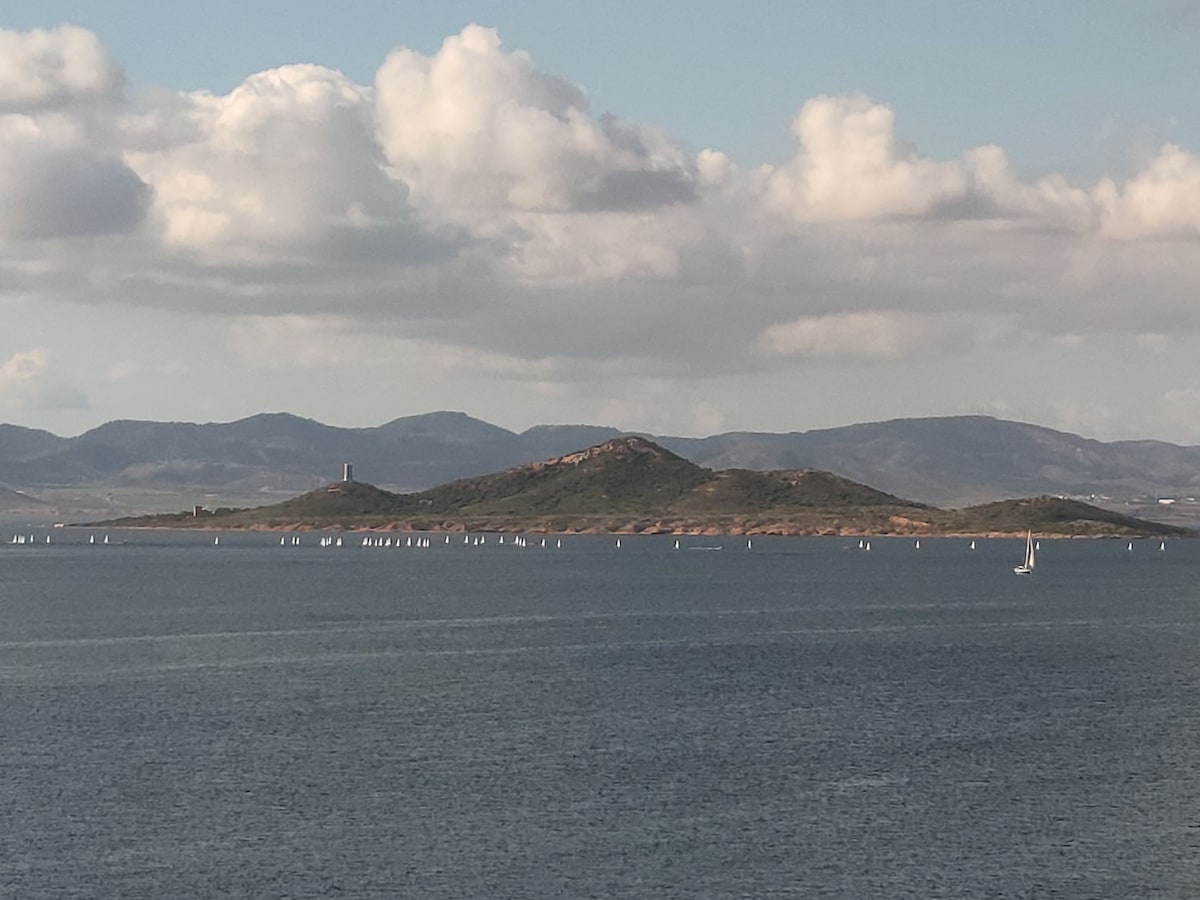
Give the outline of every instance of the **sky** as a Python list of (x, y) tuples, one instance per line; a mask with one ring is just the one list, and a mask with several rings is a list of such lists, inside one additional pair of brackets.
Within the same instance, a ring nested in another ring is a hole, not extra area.
[(280, 410), (342, 426), (370, 426), (432, 410), (455, 409), (517, 431), (542, 423), (587, 423), (662, 434), (805, 430), (908, 416), (989, 414), (1097, 437), (1200, 443), (1200, 121), (1194, 48), (1200, 44), (1200, 2), (791, 2), (528, 2), (164, 3), (9, 1), (0, 13), (0, 421), (72, 435), (113, 419), (224, 421)]

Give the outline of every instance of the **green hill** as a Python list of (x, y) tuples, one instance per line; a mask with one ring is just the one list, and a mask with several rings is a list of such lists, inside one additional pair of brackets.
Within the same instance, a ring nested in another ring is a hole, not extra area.
[(1071, 499), (1044, 496), (1040, 497), (996, 502), (968, 508), (951, 514), (957, 519), (958, 528), (964, 532), (976, 533), (1005, 532), (1028, 530), (1043, 534), (1078, 534), (1122, 536), (1144, 535), (1175, 536), (1190, 534), (1187, 529), (1133, 517)]
[(642, 437), (619, 437), (578, 452), (484, 476), (462, 479), (413, 494), (395, 494), (357, 481), (332, 484), (276, 505), (244, 510), (219, 510), (196, 517), (192, 513), (116, 520), (108, 525), (250, 528), (386, 528), (420, 530), (512, 530), (571, 532), (839, 533), (856, 534), (1021, 533), (1031, 529), (1045, 535), (1111, 535), (1182, 534), (1187, 531), (1123, 516), (1073, 501), (1045, 498), (991, 504), (960, 511), (946, 511), (905, 500), (827, 472), (808, 470), (762, 472), (739, 469), (715, 471), (701, 467)]

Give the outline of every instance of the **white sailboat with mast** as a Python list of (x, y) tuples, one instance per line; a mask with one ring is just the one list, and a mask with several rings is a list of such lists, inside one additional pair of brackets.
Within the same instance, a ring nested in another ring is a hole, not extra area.
[(1035, 564), (1035, 547), (1031, 532), (1029, 530), (1027, 537), (1024, 560), (1021, 564), (1013, 568), (1014, 574), (1023, 575), (1033, 574)]

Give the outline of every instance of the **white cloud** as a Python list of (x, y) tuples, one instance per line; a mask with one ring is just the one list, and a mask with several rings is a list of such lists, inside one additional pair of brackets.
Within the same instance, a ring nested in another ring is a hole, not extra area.
[(255, 74), (226, 96), (195, 94), (179, 98), (160, 96), (154, 110), (126, 121), (136, 143), (148, 147), (129, 153), (131, 164), (155, 189), (154, 212), (167, 247), (212, 254), (215, 258), (256, 261), (298, 254), (335, 234), (351, 235), (387, 231), (407, 221), (406, 186), (384, 175), (380, 150), (374, 139), (369, 89), (355, 85), (339, 73), (315, 65), (294, 65)]
[[(643, 383), (671, 385), (701, 373), (753, 373), (952, 357), (1005, 345), (1093, 352), (1092, 335), (1105, 332), (1155, 350), (1157, 337), (1200, 332), (1200, 164), (1194, 150), (1168, 144), (1125, 181), (1078, 186), (1061, 175), (1024, 178), (1000, 146), (969, 147), (952, 159), (935, 159), (897, 137), (897, 111), (864, 95), (817, 96), (798, 106), (795, 157), (779, 165), (740, 169), (719, 149), (692, 150), (654, 126), (594, 113), (585, 89), (502, 46), (496, 32), (472, 24), (429, 55), (401, 48), (388, 55), (368, 85), (321, 66), (298, 64), (252, 74), (228, 94), (153, 91), (126, 102), (120, 72), (94, 36), (78, 29), (1, 34), (0, 121), (0, 290), (76, 301), (206, 312), (228, 330), (232, 361), (253, 371), (304, 370), (352, 378), (354, 371), (468, 373), (545, 392), (586, 383), (588, 398), (604, 396), (604, 380), (622, 372)], [(661, 403), (631, 396), (628, 420), (648, 422), (680, 399), (665, 389)], [(696, 408), (694, 422), (717, 422), (723, 410)]]
[(86, 408), (88, 404), (85, 396), (78, 390), (52, 380), (49, 375), (49, 354), (44, 348), (34, 348), (30, 350), (15, 353), (0, 365), (0, 409), (15, 410), (40, 409), (75, 409)]
[(151, 189), (123, 163), (120, 148), (112, 143), (110, 134), (123, 89), (123, 77), (93, 33), (71, 26), (22, 33), (0, 29), (0, 241), (26, 241), (132, 232), (138, 227), (149, 204)]
[(478, 214), (493, 211), (559, 212), (584, 209), (646, 209), (691, 199), (694, 192), (692, 165), (686, 155), (661, 134), (612, 117), (597, 119), (590, 114), (588, 96), (579, 86), (539, 70), (525, 52), (504, 53), (496, 31), (473, 24), (447, 40), (432, 58), (404, 49), (392, 52), (375, 77), (375, 92), (379, 129), (386, 157), (398, 175), (413, 185), (413, 200), (423, 211), (454, 221), (474, 224)]
[(806, 317), (768, 326), (759, 337), (756, 348), (767, 357), (825, 358), (840, 357), (862, 360), (893, 360), (917, 353), (965, 353), (975, 341), (971, 329), (961, 318), (887, 311), (867, 311)]
[(510, 278), (573, 283), (631, 277), (661, 277), (676, 272), (680, 217), (672, 208), (697, 203), (699, 176), (694, 158), (660, 131), (611, 116), (592, 116), (588, 96), (579, 86), (538, 69), (527, 53), (503, 51), (497, 32), (474, 24), (448, 39), (431, 58), (403, 48), (391, 53), (374, 79), (378, 131), (391, 174), (411, 186), (411, 202), (425, 221), (459, 226), (504, 253), (499, 265)]
[(987, 145), (969, 150), (961, 160), (939, 161), (925, 157), (896, 139), (894, 113), (889, 107), (858, 94), (835, 96), (822, 95), (806, 101), (791, 127), (800, 144), (800, 152), (789, 164), (764, 172), (767, 201), (776, 209), (801, 221), (855, 221), (922, 218), (960, 219), (1037, 217), (1055, 227), (1087, 227), (1091, 214), (1086, 194), (1055, 175), (1027, 185), (1016, 177), (1002, 148)]
[(128, 232), (137, 229), (149, 206), (151, 190), (116, 156), (92, 150), (70, 127), (56, 128), (54, 122), (38, 122), (16, 114), (0, 117), (0, 239), (37, 240)]
[(27, 32), (0, 29), (0, 114), (12, 112), (28, 112), (78, 103), (119, 100), (124, 86), (124, 74), (110, 59), (104, 47), (94, 33), (75, 26), (63, 25), (50, 30), (38, 29)]
[(1169, 144), (1164, 146), (1146, 168), (1136, 174), (1120, 188), (1110, 179), (1103, 180), (1093, 192), (1102, 214), (1104, 234), (1118, 239), (1131, 240), (1140, 238), (1173, 237), (1200, 238), (1200, 158), (1175, 145)]
[(966, 194), (967, 182), (961, 167), (924, 158), (900, 147), (895, 140), (893, 111), (861, 95), (843, 96), (819, 96), (804, 103), (791, 128), (801, 145), (801, 152), (791, 164), (772, 173), (767, 192), (776, 205), (806, 220), (855, 220), (929, 214), (940, 205), (961, 200)]

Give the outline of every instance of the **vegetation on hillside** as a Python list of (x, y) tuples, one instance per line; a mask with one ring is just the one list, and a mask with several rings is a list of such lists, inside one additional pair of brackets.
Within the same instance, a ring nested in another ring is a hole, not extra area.
[(826, 472), (805, 470), (762, 472), (737, 469), (717, 471), (702, 468), (642, 437), (621, 437), (575, 453), (489, 475), (458, 480), (419, 493), (395, 494), (363, 483), (347, 482), (330, 485), (269, 507), (114, 520), (108, 525), (245, 528), (362, 528), (621, 532), (918, 534), (1016, 534), (1031, 530), (1043, 535), (1169, 535), (1189, 533), (1183, 529), (1136, 519), (1074, 501), (1048, 497), (997, 503), (951, 512), (911, 502)]

